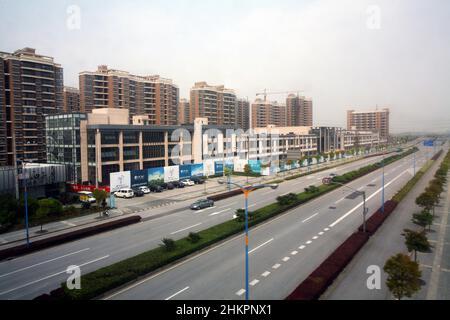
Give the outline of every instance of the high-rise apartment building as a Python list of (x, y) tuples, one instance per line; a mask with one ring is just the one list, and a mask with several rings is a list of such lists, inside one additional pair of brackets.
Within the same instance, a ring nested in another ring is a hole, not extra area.
[(64, 86), (64, 100), (63, 111), (66, 113), (75, 112), (80, 111), (80, 97), (79, 90), (76, 88)]
[(361, 111), (347, 110), (347, 130), (372, 131), (380, 133), (380, 140), (385, 141), (389, 140), (389, 108), (378, 109), (370, 111)]
[(178, 123), (177, 117), (178, 113), (179, 88), (169, 79), (164, 79), (157, 75), (149, 76), (137, 76), (124, 71), (109, 69), (106, 65), (101, 65), (96, 72), (81, 72), (79, 76), (80, 90), (80, 111), (84, 112), (88, 112), (98, 108), (123, 108), (129, 110), (130, 117), (137, 115), (149, 115), (150, 123), (160, 125), (174, 125)]
[(313, 111), (312, 100), (298, 95), (291, 94), (286, 98), (286, 102), (287, 124), (289, 126), (313, 126)]
[(215, 86), (208, 85), (206, 82), (197, 82), (191, 90), (190, 93), (190, 119), (201, 118), (207, 118), (210, 125), (234, 125), (236, 121), (236, 96), (234, 91), (230, 89), (226, 89), (223, 85)]
[(188, 100), (186, 99), (180, 99), (179, 105), (178, 120), (178, 124), (188, 124), (192, 123), (191, 119), (190, 118), (190, 104)]
[(35, 49), (25, 48), (12, 53), (0, 52), (0, 165), (14, 165), (14, 159), (30, 162), (46, 162), (45, 137), (45, 116), (63, 111), (63, 70), (60, 64), (55, 63), (53, 58), (36, 54)]
[(242, 130), (247, 131), (249, 128), (250, 114), (250, 110), (249, 101), (247, 100), (242, 99), (238, 99), (236, 103), (236, 122), (239, 128), (244, 129)]
[(287, 122), (286, 105), (277, 102), (265, 101), (261, 99), (257, 99), (252, 103), (251, 110), (251, 124), (252, 128), (259, 127), (265, 127), (269, 125), (273, 125), (281, 127), (285, 127)]

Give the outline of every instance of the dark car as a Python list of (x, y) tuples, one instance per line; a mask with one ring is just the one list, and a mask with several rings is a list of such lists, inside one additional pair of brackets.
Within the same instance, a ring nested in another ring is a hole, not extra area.
[(158, 192), (163, 192), (163, 187), (162, 187), (159, 185), (150, 185), (149, 187), (151, 192), (155, 192), (160, 193)]
[(198, 210), (214, 206), (214, 201), (209, 199), (200, 199), (202, 200), (198, 200), (191, 205), (190, 208), (190, 209), (194, 210)]
[(205, 180), (207, 180), (203, 177), (191, 177), (190, 180), (191, 180), (196, 184), (201, 184), (205, 183)]
[(167, 189), (169, 190), (173, 190), (175, 187), (174, 183), (170, 182), (172, 183), (168, 183), (167, 185)]
[(180, 181), (176, 181), (171, 183), (173, 184), (175, 188), (183, 188), (185, 187), (184, 184), (179, 182)]
[(134, 193), (135, 198), (136, 197), (142, 197), (144, 196), (144, 192), (140, 189), (138, 188), (134, 188), (132, 189)]
[(168, 189), (168, 183), (162, 182), (158, 184), (158, 185), (164, 189)]

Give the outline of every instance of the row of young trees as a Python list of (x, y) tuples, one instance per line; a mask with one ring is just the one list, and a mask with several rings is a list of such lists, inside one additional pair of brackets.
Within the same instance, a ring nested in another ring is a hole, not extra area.
[(429, 232), (435, 217), (435, 206), (439, 204), (444, 187), (447, 182), (447, 175), (450, 164), (450, 151), (449, 151), (425, 191), (416, 198), (415, 202), (422, 210), (418, 213), (414, 213), (412, 217), (412, 222), (422, 228), (418, 231), (405, 228), (402, 234), (405, 239), (405, 244), (409, 253), (413, 253), (414, 261), (407, 255), (400, 253), (395, 255), (388, 260), (384, 266), (384, 270), (388, 275), (387, 282), (387, 286), (396, 299), (400, 300), (404, 297), (410, 297), (420, 290), (420, 283), (421, 273), (417, 259), (417, 252), (427, 253), (431, 251), (432, 247), (427, 237), (427, 227)]

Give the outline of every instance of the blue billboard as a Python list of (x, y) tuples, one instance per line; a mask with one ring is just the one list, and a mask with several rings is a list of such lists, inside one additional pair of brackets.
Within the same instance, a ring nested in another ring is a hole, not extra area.
[(223, 174), (224, 170), (224, 167), (223, 162), (215, 162), (214, 167), (215, 165), (215, 172), (216, 176), (218, 174)]
[(179, 168), (179, 178), (182, 179), (187, 179), (191, 177), (192, 176), (191, 171), (191, 164), (188, 164), (184, 165), (180, 165)]
[(164, 182), (164, 167), (158, 167), (156, 168), (151, 168), (147, 169), (148, 173), (148, 182), (149, 184), (157, 182)]
[(192, 177), (199, 176), (203, 176), (203, 163), (199, 163), (201, 164), (192, 164), (191, 167), (191, 175)]
[(131, 187), (147, 186), (148, 184), (148, 171), (146, 170), (133, 170), (130, 172), (131, 180)]
[(249, 160), (248, 163), (252, 171), (252, 172), (257, 173), (261, 173), (261, 164), (260, 160)]
[(434, 141), (432, 140), (424, 140), (423, 145), (426, 146), (432, 147), (434, 145)]

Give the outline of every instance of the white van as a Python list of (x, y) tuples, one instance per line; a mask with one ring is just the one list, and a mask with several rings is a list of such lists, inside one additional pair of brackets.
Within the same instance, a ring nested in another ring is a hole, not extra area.
[(125, 188), (127, 189), (120, 189), (119, 191), (115, 192), (115, 196), (121, 198), (132, 198), (134, 197), (134, 193), (132, 189)]
[(94, 197), (92, 192), (88, 191), (80, 191), (79, 193), (78, 191), (80, 201), (86, 203), (95, 203), (96, 201), (95, 197)]

